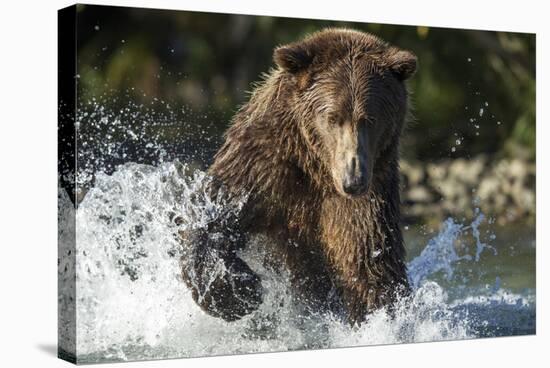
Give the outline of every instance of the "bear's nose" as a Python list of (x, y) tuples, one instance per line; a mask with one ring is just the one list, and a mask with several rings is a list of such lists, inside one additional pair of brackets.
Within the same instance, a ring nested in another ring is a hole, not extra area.
[(346, 194), (357, 196), (364, 194), (368, 188), (368, 184), (369, 180), (366, 166), (366, 162), (358, 155), (354, 155), (348, 159), (346, 164), (342, 182), (343, 190)]
[(366, 188), (367, 181), (364, 174), (362, 165), (358, 165), (357, 158), (352, 158), (346, 168), (346, 172), (344, 176), (343, 185), (343, 189), (346, 194), (355, 195), (363, 194), (365, 192)]
[(366, 182), (363, 175), (356, 176), (352, 176), (346, 175), (343, 182), (343, 189), (346, 194), (355, 195), (359, 195), (364, 193), (366, 189)]

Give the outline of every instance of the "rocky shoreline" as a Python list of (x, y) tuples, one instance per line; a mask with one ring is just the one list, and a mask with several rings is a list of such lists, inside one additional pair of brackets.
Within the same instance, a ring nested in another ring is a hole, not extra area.
[[(426, 163), (404, 160), (400, 161), (402, 216), (405, 223), (412, 224), (420, 220), (427, 222), (439, 222), (449, 216), (457, 218), (473, 218), (476, 207), (499, 224), (506, 224), (535, 219), (536, 196), (535, 181), (535, 162), (521, 159), (510, 159), (492, 160), (483, 155), (472, 159), (455, 159)], [(81, 202), (87, 191), (87, 186), (83, 185), (76, 194), (77, 203)]]
[(465, 159), (461, 158), (426, 164), (421, 162), (401, 161), (402, 187), (402, 211), (405, 221), (414, 221), (415, 219), (438, 220), (448, 216), (472, 218), (476, 208), (480, 209), (483, 213), (500, 224), (506, 224), (535, 218), (535, 175), (536, 171), (534, 162), (521, 159), (509, 159), (491, 160), (486, 156), (482, 155), (471, 159)]

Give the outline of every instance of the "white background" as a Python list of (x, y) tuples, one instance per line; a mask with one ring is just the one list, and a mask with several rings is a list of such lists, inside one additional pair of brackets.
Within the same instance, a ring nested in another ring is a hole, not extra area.
[[(56, 358), (56, 265), (57, 257), (56, 234), (56, 202), (57, 46), (57, 9), (72, 4), (68, 1), (12, 1), (2, 1), (0, 16), (0, 98), (0, 286), (0, 367), (26, 366), (33, 367), (69, 366)], [(548, 14), (543, 1), (484, 1), (456, 0), (451, 2), (398, 0), (352, 1), (244, 0), (219, 1), (209, 0), (120, 1), (89, 1), (89, 3), (208, 11), (334, 19), (371, 22), (533, 32), (537, 33), (537, 192), (537, 336), (328, 350), (134, 363), (128, 363), (127, 367), (209, 367), (218, 366), (261, 367), (297, 365), (310, 366), (393, 367), (397, 366), (448, 367), (528, 367), (546, 365), (550, 350), (548, 309), (548, 271), (543, 267), (550, 262), (545, 247), (548, 243), (548, 195), (544, 190), (548, 185), (548, 102), (548, 57), (550, 38)]]

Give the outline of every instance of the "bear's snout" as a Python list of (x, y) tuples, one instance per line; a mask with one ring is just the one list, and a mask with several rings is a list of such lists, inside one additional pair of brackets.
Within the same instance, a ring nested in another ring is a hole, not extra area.
[(342, 179), (343, 190), (346, 194), (354, 196), (358, 196), (366, 193), (368, 188), (368, 175), (366, 170), (365, 165), (359, 157), (353, 157), (346, 163), (345, 170), (343, 180)]

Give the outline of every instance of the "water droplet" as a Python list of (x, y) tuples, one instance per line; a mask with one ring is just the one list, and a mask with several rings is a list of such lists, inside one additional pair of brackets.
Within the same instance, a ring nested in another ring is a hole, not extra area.
[(99, 25), (95, 25), (94, 28), (95, 31), (99, 31), (100, 29)]
[(470, 62), (473, 60), (471, 58), (467, 58), (467, 61)]
[(456, 147), (453, 146), (451, 149), (451, 152), (455, 152), (456, 151)]
[(484, 109), (482, 108), (480, 108), (479, 112), (479, 116), (482, 117), (484, 112)]

